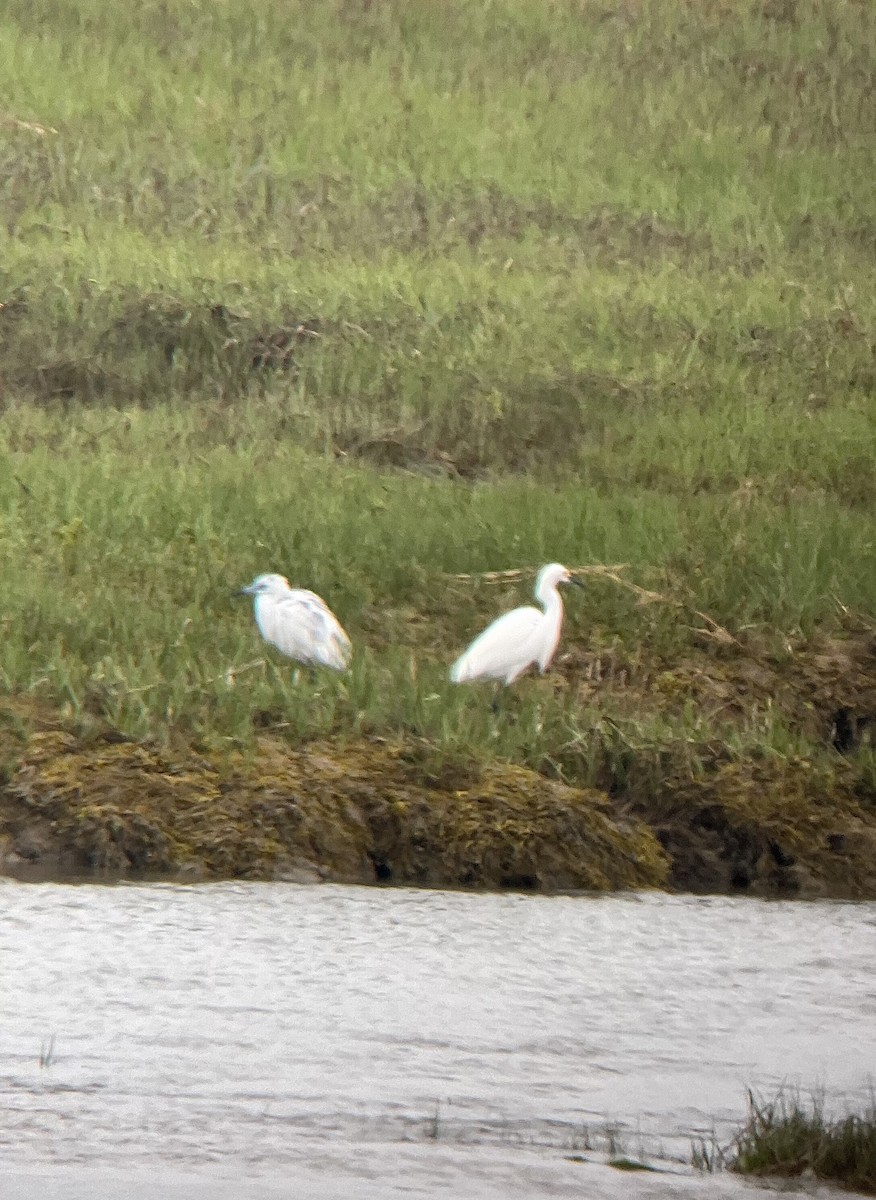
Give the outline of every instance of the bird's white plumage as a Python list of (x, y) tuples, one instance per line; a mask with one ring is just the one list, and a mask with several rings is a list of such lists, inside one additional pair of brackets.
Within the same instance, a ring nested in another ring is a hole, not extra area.
[(307, 589), (293, 589), (282, 575), (270, 574), (258, 576), (243, 592), (254, 597), (254, 612), (257, 625), (264, 639), (291, 659), (309, 666), (320, 665), (343, 672), (348, 666), (352, 650), (350, 639), (338, 620), (321, 597)]
[(531, 665), (536, 664), (543, 674), (552, 659), (559, 641), (563, 617), (563, 605), (557, 589), (559, 584), (571, 581), (571, 573), (562, 564), (552, 563), (542, 568), (537, 578), (534, 594), (543, 607), (524, 606), (501, 615), (481, 633), (451, 667), (450, 679), (457, 683), (493, 680), (511, 684)]

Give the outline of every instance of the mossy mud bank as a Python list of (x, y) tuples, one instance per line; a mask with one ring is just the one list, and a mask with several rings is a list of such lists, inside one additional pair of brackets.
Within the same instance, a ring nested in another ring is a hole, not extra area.
[[(868, 733), (876, 702), (873, 638), (863, 635), (818, 644), (780, 660), (742, 654), (738, 647), (664, 669), (657, 664), (617, 663), (583, 683), (575, 652), (563, 656), (553, 677), (558, 699), (577, 676), (577, 689), (599, 689), (601, 704), (586, 732), (537, 770), (507, 762), (468, 761), (414, 734), (324, 738), (293, 746), (274, 732), (259, 733), (247, 749), (215, 753), (180, 741), (163, 744), (129, 738), (95, 723), (84, 731), (55, 713), (12, 698), (0, 702), (0, 872), (31, 878), (118, 877), (283, 879), (557, 891), (647, 888), (758, 895), (876, 897), (876, 795)], [(732, 744), (732, 728), (749, 726), (773, 704), (796, 737), (784, 754), (764, 744)], [(641, 734), (646, 725), (623, 722), (623, 704), (652, 718), (650, 741)], [(724, 739), (707, 732), (718, 708), (724, 715)], [(684, 727), (669, 720), (683, 708), (699, 715)]]
[(266, 737), (251, 752), (219, 762), (98, 735), (86, 743), (57, 728), (31, 734), (0, 794), (0, 860), (7, 872), (22, 875), (167, 875), (193, 879), (225, 877), (398, 883), (539, 889), (611, 889), (662, 885), (668, 877), (668, 861), (654, 833), (631, 814), (622, 815), (602, 792), (571, 788), (515, 765), (490, 766), (433, 777), (417, 742), (373, 740), (337, 745), (317, 742), (296, 750)]

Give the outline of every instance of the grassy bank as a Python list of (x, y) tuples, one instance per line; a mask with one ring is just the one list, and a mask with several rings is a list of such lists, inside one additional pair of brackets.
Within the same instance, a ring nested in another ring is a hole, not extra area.
[[(0, 19), (0, 133), (2, 420), (0, 430), (0, 663), (7, 779), (43, 767), (38, 739), (51, 729), (83, 740), (109, 734), (139, 739), (180, 765), (204, 755), (220, 775), (235, 754), (255, 762), (266, 745), (415, 748), (425, 786), (465, 771), (527, 768), (533, 796), (551, 780), (610, 796), (618, 819), (641, 818), (661, 839), (674, 885), (876, 893), (874, 771), (867, 724), (876, 710), (873, 639), (876, 425), (876, 202), (872, 187), (875, 14), (859, 2), (466, 3), (144, 4), (129, 13), (100, 0), (6, 5)], [(570, 603), (562, 655), (550, 677), (520, 684), (507, 719), (495, 722), (481, 693), (449, 686), (446, 666), (487, 617), (524, 596), (531, 583), (452, 578), (547, 561), (626, 564), (619, 577), (664, 599), (595, 575)], [(233, 589), (269, 568), (323, 593), (350, 630), (357, 649), (349, 678), (308, 680), (265, 651)], [(6, 817), (7, 838), (20, 817), (18, 792)]]

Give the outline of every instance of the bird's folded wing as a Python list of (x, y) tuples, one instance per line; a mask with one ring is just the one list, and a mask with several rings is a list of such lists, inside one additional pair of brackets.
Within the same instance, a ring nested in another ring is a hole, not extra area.
[(322, 599), (314, 593), (302, 589), (291, 592), (275, 605), (266, 624), (265, 635), (285, 654), (300, 661), (317, 663), (335, 667), (347, 665), (351, 651), (350, 639), (334, 615)]
[(533, 661), (537, 654), (537, 648), (532, 643), (539, 628), (543, 615), (537, 608), (526, 606), (511, 611), (498, 618), (477, 637), (453, 666), (451, 676), (456, 683), (476, 679), (504, 678), (519, 664)]

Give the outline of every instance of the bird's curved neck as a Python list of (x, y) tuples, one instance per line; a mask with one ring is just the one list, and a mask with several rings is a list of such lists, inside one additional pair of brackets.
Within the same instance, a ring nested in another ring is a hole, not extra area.
[(542, 604), (546, 617), (556, 619), (562, 619), (563, 611), (563, 603), (559, 592), (555, 584), (541, 589), (537, 594), (538, 601)]

